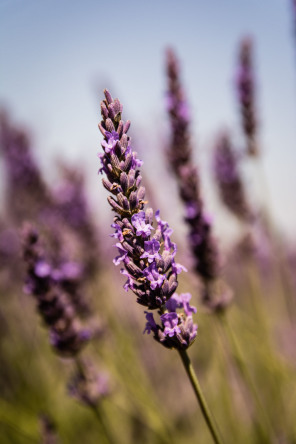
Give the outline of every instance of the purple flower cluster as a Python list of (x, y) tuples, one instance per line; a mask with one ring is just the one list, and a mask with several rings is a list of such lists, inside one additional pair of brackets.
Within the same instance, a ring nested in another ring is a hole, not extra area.
[[(158, 310), (160, 317), (160, 325), (156, 324), (152, 312), (147, 312), (147, 324), (145, 330), (149, 333), (153, 331), (155, 339), (166, 346), (185, 350), (195, 339), (197, 332), (197, 327), (192, 320), (192, 311), (187, 315), (181, 302), (179, 308), (184, 309), (182, 313), (170, 310), (168, 303), (175, 293), (178, 284), (177, 275), (185, 268), (175, 262), (175, 257), (177, 248), (171, 239), (172, 231), (167, 223), (160, 218), (159, 211), (155, 213), (156, 225), (153, 216), (153, 210), (149, 208), (145, 209), (145, 189), (141, 184), (142, 179), (139, 168), (142, 164), (131, 146), (131, 140), (127, 133), (131, 122), (121, 120), (122, 106), (118, 99), (113, 100), (109, 92), (105, 89), (105, 100), (101, 103), (102, 121), (99, 125), (100, 130), (104, 137), (102, 144), (103, 153), (99, 155), (102, 165), (100, 172), (106, 173), (103, 179), (103, 186), (113, 195), (108, 197), (108, 201), (116, 215), (112, 226), (115, 230), (113, 236), (117, 242), (118, 255), (114, 260), (115, 265), (124, 264), (121, 273), (128, 278), (124, 286), (125, 290), (131, 289), (137, 295), (137, 302), (151, 310)], [(173, 330), (170, 325), (174, 326)]]
[(258, 156), (258, 149), (256, 140), (257, 132), (257, 126), (255, 106), (255, 83), (253, 70), (252, 41), (250, 38), (246, 38), (241, 41), (239, 52), (239, 59), (236, 77), (236, 86), (241, 115), (241, 120), (243, 129), (247, 142), (247, 151), (250, 156)]
[(246, 222), (250, 222), (252, 220), (253, 216), (245, 195), (245, 191), (238, 167), (238, 156), (234, 151), (228, 134), (223, 132), (219, 137), (216, 143), (214, 153), (214, 172), (220, 195), (223, 202), (231, 212), (235, 214), (237, 217)]
[(50, 340), (52, 345), (58, 353), (64, 356), (75, 356), (90, 339), (92, 335), (92, 331), (82, 326), (74, 307), (67, 293), (63, 288), (65, 279), (64, 270), (57, 270), (51, 265), (45, 256), (43, 249), (38, 240), (38, 234), (34, 228), (27, 226), (24, 232), (23, 241), (24, 259), (27, 265), (27, 275), (25, 287), (25, 291), (30, 294), (34, 295), (38, 303), (38, 309), (43, 319), (50, 329)]
[(68, 384), (68, 391), (69, 395), (75, 398), (81, 402), (87, 405), (91, 406), (95, 406), (104, 398), (110, 395), (110, 387), (109, 374), (98, 371), (91, 361), (87, 360), (88, 361), (83, 361), (79, 362), (79, 365)]
[(7, 184), (6, 201), (6, 206), (10, 217), (14, 222), (18, 223), (26, 219), (32, 219), (37, 217), (41, 208), (49, 204), (50, 200), (49, 194), (45, 183), (43, 180), (39, 167), (32, 154), (28, 135), (24, 130), (13, 125), (10, 121), (8, 116), (5, 112), (1, 112), (0, 117), (0, 152), (3, 156), (6, 166), (6, 180)]
[(204, 213), (202, 200), (200, 194), (200, 187), (198, 173), (192, 162), (192, 150), (190, 142), (189, 123), (189, 113), (183, 111), (188, 109), (179, 77), (179, 66), (177, 58), (172, 50), (168, 50), (166, 66), (167, 70), (168, 89), (167, 96), (169, 98), (167, 110), (169, 114), (171, 127), (171, 135), (170, 148), (168, 154), (170, 163), (178, 181), (179, 191), (181, 198), (184, 203), (186, 211), (185, 219), (189, 227), (189, 241), (195, 262), (195, 269), (205, 282), (216, 278), (218, 273), (218, 257), (217, 248), (212, 236), (210, 220)]
[(50, 213), (56, 213), (58, 223), (65, 223), (75, 234), (78, 240), (82, 244), (81, 253), (83, 266), (84, 278), (88, 278), (89, 276), (93, 276), (98, 269), (98, 264), (97, 231), (92, 219), (85, 191), (85, 179), (82, 171), (61, 164), (62, 174), (62, 180), (54, 191), (53, 194), (54, 207)]

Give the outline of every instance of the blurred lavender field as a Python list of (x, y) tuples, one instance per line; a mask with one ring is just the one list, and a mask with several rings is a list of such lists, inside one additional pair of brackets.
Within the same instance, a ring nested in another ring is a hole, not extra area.
[[(0, 167), (1, 173), (0, 234), (0, 443), (210, 443), (212, 438), (177, 353), (187, 350), (224, 442), (296, 444), (296, 308), (295, 166), (296, 1), (242, 2), (239, 6), (232, 0), (222, 7), (218, 2), (152, 3), (148, 6), (129, 1), (125, 6), (115, 1), (111, 6), (89, 0), (78, 6), (70, 2), (0, 1), (2, 78), (0, 93)], [(144, 307), (161, 315), (158, 323), (148, 311)], [(124, 105), (115, 102), (105, 88)], [(149, 206), (154, 208), (155, 221), (150, 213)]]

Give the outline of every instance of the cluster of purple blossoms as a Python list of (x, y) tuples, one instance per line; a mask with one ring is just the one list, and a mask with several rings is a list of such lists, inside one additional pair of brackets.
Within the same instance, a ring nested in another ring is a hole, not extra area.
[(241, 115), (242, 126), (247, 142), (247, 153), (251, 156), (258, 156), (258, 148), (256, 139), (257, 135), (257, 124), (255, 106), (255, 83), (253, 70), (252, 41), (250, 38), (246, 38), (241, 41), (239, 52), (239, 58), (236, 79), (236, 86)]
[(103, 179), (103, 186), (113, 195), (108, 197), (108, 201), (116, 215), (112, 226), (115, 230), (113, 236), (117, 241), (118, 256), (114, 259), (114, 263), (124, 265), (120, 272), (128, 278), (124, 286), (125, 290), (131, 289), (137, 297), (137, 302), (151, 310), (157, 310), (160, 317), (160, 324), (156, 323), (152, 312), (146, 312), (147, 325), (144, 331), (148, 333), (153, 332), (154, 338), (168, 348), (186, 349), (191, 345), (197, 335), (197, 325), (193, 323), (192, 314), (196, 309), (188, 305), (190, 294), (177, 296), (175, 292), (178, 285), (177, 276), (185, 267), (175, 262), (175, 257), (177, 248), (171, 239), (172, 231), (167, 223), (160, 218), (159, 211), (155, 213), (156, 226), (153, 216), (153, 210), (149, 208), (145, 209), (145, 189), (141, 184), (142, 179), (139, 168), (142, 164), (131, 146), (131, 140), (127, 133), (130, 126), (130, 121), (124, 122), (121, 118), (122, 106), (118, 99), (113, 100), (109, 92), (105, 89), (105, 99), (101, 104), (102, 121), (99, 125), (100, 130), (104, 137), (102, 144), (103, 153), (99, 155), (102, 165), (100, 172), (106, 173)]
[(97, 229), (93, 223), (90, 210), (86, 196), (85, 187), (85, 178), (82, 171), (61, 164), (62, 175), (62, 179), (58, 186), (53, 192), (54, 208), (50, 211), (56, 214), (59, 220), (65, 223), (73, 231), (83, 247), (81, 252), (82, 258), (84, 279), (93, 276), (98, 269), (98, 248)]
[(23, 238), (23, 250), (24, 259), (27, 265), (27, 274), (25, 288), (26, 292), (33, 295), (36, 299), (38, 304), (38, 309), (44, 321), (50, 329), (50, 342), (58, 354), (70, 357), (75, 356), (92, 337), (92, 331), (88, 328), (83, 327), (73, 304), (68, 293), (63, 289), (65, 278), (63, 270), (57, 270), (49, 262), (39, 241), (39, 236), (37, 232), (31, 225), (25, 227)]
[(82, 360), (79, 364), (75, 372), (72, 376), (68, 384), (68, 394), (84, 404), (91, 406), (95, 406), (104, 398), (110, 395), (111, 391), (109, 378), (108, 374), (98, 371), (91, 361), (87, 360)]
[(253, 221), (253, 215), (246, 198), (244, 186), (238, 166), (238, 155), (234, 152), (229, 135), (225, 132), (218, 137), (215, 147), (214, 154), (213, 166), (215, 178), (217, 183), (221, 199), (228, 209), (241, 220), (247, 222), (247, 223)]
[(32, 154), (28, 135), (26, 131), (13, 125), (6, 113), (3, 110), (0, 115), (0, 152), (3, 157), (6, 167), (6, 180), (7, 184), (6, 199), (6, 206), (9, 216), (16, 224), (26, 219), (33, 219), (37, 217), (41, 209), (45, 206), (50, 205), (50, 197), (45, 183), (40, 172), (39, 167)]
[(210, 219), (204, 214), (203, 203), (200, 194), (200, 187), (198, 173), (193, 164), (189, 127), (190, 122), (189, 118), (188, 107), (180, 81), (179, 68), (178, 60), (172, 50), (168, 50), (166, 63), (168, 87), (167, 98), (167, 110), (169, 114), (171, 127), (171, 139), (168, 153), (169, 161), (178, 181), (180, 197), (184, 203), (186, 210), (185, 220), (189, 226), (189, 241), (195, 262), (195, 269), (200, 276), (207, 282), (216, 278), (218, 274), (218, 257), (217, 248), (212, 236)]

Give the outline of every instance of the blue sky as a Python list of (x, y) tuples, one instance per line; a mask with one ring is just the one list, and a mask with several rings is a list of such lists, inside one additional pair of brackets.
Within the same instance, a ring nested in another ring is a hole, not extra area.
[[(213, 135), (224, 125), (233, 128), (234, 136), (239, 140), (238, 116), (232, 82), (238, 43), (245, 34), (253, 35), (255, 43), (255, 57), (258, 88), (258, 110), (261, 127), (261, 143), (264, 154), (264, 166), (269, 184), (274, 213), (283, 230), (295, 231), (296, 213), (294, 202), (296, 179), (294, 169), (296, 158), (296, 43), (293, 39), (293, 20), (290, 0), (182, 0), (152, 0), (148, 2), (114, 0), (110, 2), (97, 0), (72, 1), (66, 0), (0, 0), (0, 103), (9, 108), (14, 119), (24, 123), (32, 130), (36, 150), (44, 168), (51, 163), (56, 156), (62, 154), (68, 159), (81, 159), (93, 168), (100, 141), (97, 126), (102, 89), (106, 87), (123, 102), (126, 116), (131, 119), (135, 138), (144, 151), (142, 156), (147, 163), (157, 161), (149, 158), (162, 135), (166, 124), (163, 99), (165, 89), (164, 50), (169, 45), (175, 48), (182, 63), (182, 76), (192, 111), (194, 136), (197, 142), (196, 160), (206, 166)], [(96, 175), (97, 166), (90, 174)]]

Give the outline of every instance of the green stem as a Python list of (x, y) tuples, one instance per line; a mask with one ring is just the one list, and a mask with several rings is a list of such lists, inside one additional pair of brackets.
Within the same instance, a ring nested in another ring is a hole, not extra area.
[(212, 436), (213, 440), (216, 444), (223, 444), (222, 438), (221, 438), (216, 425), (213, 417), (210, 411), (201, 389), (198, 379), (192, 365), (188, 355), (185, 350), (178, 350), (187, 374), (191, 383), (201, 409), (202, 413)]
[[(88, 403), (87, 406), (91, 409), (95, 416), (99, 424), (100, 428), (100, 430), (105, 439), (105, 441), (109, 444), (115, 444), (114, 440), (113, 439), (110, 435), (109, 430), (106, 424), (103, 415), (104, 417), (102, 410), (98, 404)], [(84, 377), (85, 375), (83, 362), (77, 358), (76, 357), (75, 362), (79, 373), (81, 373)]]
[(98, 405), (90, 404), (90, 407), (94, 413), (97, 419), (100, 424), (101, 430), (102, 430), (104, 435), (105, 435), (106, 441), (110, 444), (115, 444), (115, 443), (113, 439), (110, 435), (108, 428), (103, 418), (103, 414), (102, 414), (101, 410)]
[[(235, 335), (232, 330), (226, 318), (226, 314), (220, 314), (219, 319), (227, 335), (230, 344), (232, 348), (232, 352), (239, 371), (242, 377), (247, 384), (252, 394), (258, 410), (260, 414), (263, 424), (259, 423), (260, 433), (266, 437), (270, 436), (270, 430), (274, 433), (273, 428), (265, 412), (265, 409), (261, 402), (261, 401), (249, 372), (244, 362), (243, 355), (238, 342)], [(272, 442), (269, 438), (266, 442)]]

